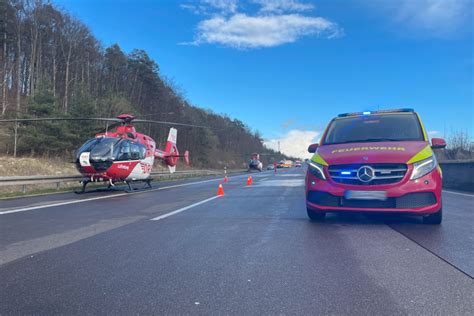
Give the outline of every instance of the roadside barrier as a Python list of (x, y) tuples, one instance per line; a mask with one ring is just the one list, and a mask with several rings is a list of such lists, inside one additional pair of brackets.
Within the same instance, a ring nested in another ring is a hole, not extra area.
[(474, 192), (474, 160), (463, 160), (458, 161), (452, 160), (454, 161), (448, 161), (440, 162), (441, 167), (443, 176), (443, 187), (448, 188), (461, 190), (466, 191)]
[[(4, 177), (0, 177), (0, 187), (13, 186), (21, 186), (21, 192), (26, 194), (28, 186), (51, 184), (56, 185), (58, 191), (63, 183), (79, 182), (85, 178), (81, 175), (65, 175), (63, 176), (24, 176)], [(187, 177), (202, 176), (217, 176), (222, 175), (222, 171), (216, 170), (186, 170), (182, 171), (177, 171), (173, 174), (166, 172), (151, 172), (150, 178), (159, 180), (176, 179)], [(237, 173), (244, 172), (244, 169), (231, 170), (229, 173)], [(224, 171), (227, 177), (228, 170)]]

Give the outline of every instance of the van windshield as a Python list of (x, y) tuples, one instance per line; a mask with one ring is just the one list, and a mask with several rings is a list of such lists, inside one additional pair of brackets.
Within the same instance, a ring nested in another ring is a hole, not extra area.
[(346, 143), (359, 142), (397, 141), (424, 141), (423, 133), (416, 114), (386, 114), (382, 115), (378, 114), (376, 115), (368, 115), (336, 119), (331, 123), (323, 143), (325, 145)]

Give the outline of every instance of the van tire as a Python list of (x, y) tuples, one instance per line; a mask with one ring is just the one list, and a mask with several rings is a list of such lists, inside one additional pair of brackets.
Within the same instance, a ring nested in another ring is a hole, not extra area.
[(307, 214), (310, 220), (313, 221), (322, 221), (325, 219), (326, 213), (321, 211), (315, 211), (309, 208), (307, 208)]
[(438, 212), (428, 215), (423, 217), (423, 223), (425, 224), (436, 225), (440, 225), (442, 221), (442, 208), (440, 208)]

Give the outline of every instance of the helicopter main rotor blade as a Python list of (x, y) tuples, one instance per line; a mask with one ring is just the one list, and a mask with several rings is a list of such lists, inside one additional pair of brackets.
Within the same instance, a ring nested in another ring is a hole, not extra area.
[(213, 129), (207, 126), (182, 123), (174, 122), (162, 121), (148, 120), (136, 119), (132, 121), (134, 122), (132, 123), (149, 123), (160, 124), (173, 125), (180, 126), (195, 127), (200, 128)]
[(27, 119), (0, 119), (0, 122), (26, 122), (45, 121), (107, 121), (118, 122), (122, 122), (122, 120), (114, 118), (31, 118)]
[(113, 118), (56, 118), (30, 118), (8, 119), (0, 119), (0, 123), (17, 122), (17, 123), (26, 122), (56, 121), (100, 121), (113, 122), (125, 124), (144, 123), (162, 124), (169, 125), (189, 127), (203, 128), (207, 129), (214, 130), (214, 128), (202, 125), (175, 122), (163, 121), (150, 120), (136, 119), (132, 119), (128, 121), (123, 119)]

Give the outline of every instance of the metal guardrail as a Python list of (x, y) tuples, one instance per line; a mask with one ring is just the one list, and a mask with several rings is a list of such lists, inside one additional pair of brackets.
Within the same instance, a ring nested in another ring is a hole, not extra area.
[[(29, 184), (44, 184), (62, 182), (66, 182), (79, 181), (85, 178), (81, 175), (65, 175), (63, 176), (22, 176), (4, 177), (0, 177), (0, 186), (20, 185)], [(172, 178), (177, 176), (175, 175), (219, 175), (224, 173), (222, 172), (210, 170), (190, 170), (188, 171), (177, 171), (172, 174), (168, 172), (152, 172), (150, 176), (153, 178), (167, 177)]]
[[(56, 184), (56, 189), (60, 188), (62, 183), (79, 181), (85, 178), (81, 175), (63, 175), (61, 176), (22, 176), (0, 177), (0, 187), (5, 186), (22, 186), (22, 192), (26, 194), (26, 185), (51, 184)], [(200, 176), (223, 175), (229, 173), (241, 172), (242, 170), (225, 171), (207, 170), (187, 170), (183, 171), (177, 171), (172, 174), (168, 172), (152, 172), (150, 177), (154, 179), (177, 179), (186, 176)]]
[(440, 164), (443, 176), (443, 187), (447, 188), (460, 190), (474, 192), (474, 160), (454, 160), (450, 161), (444, 161), (440, 162)]

